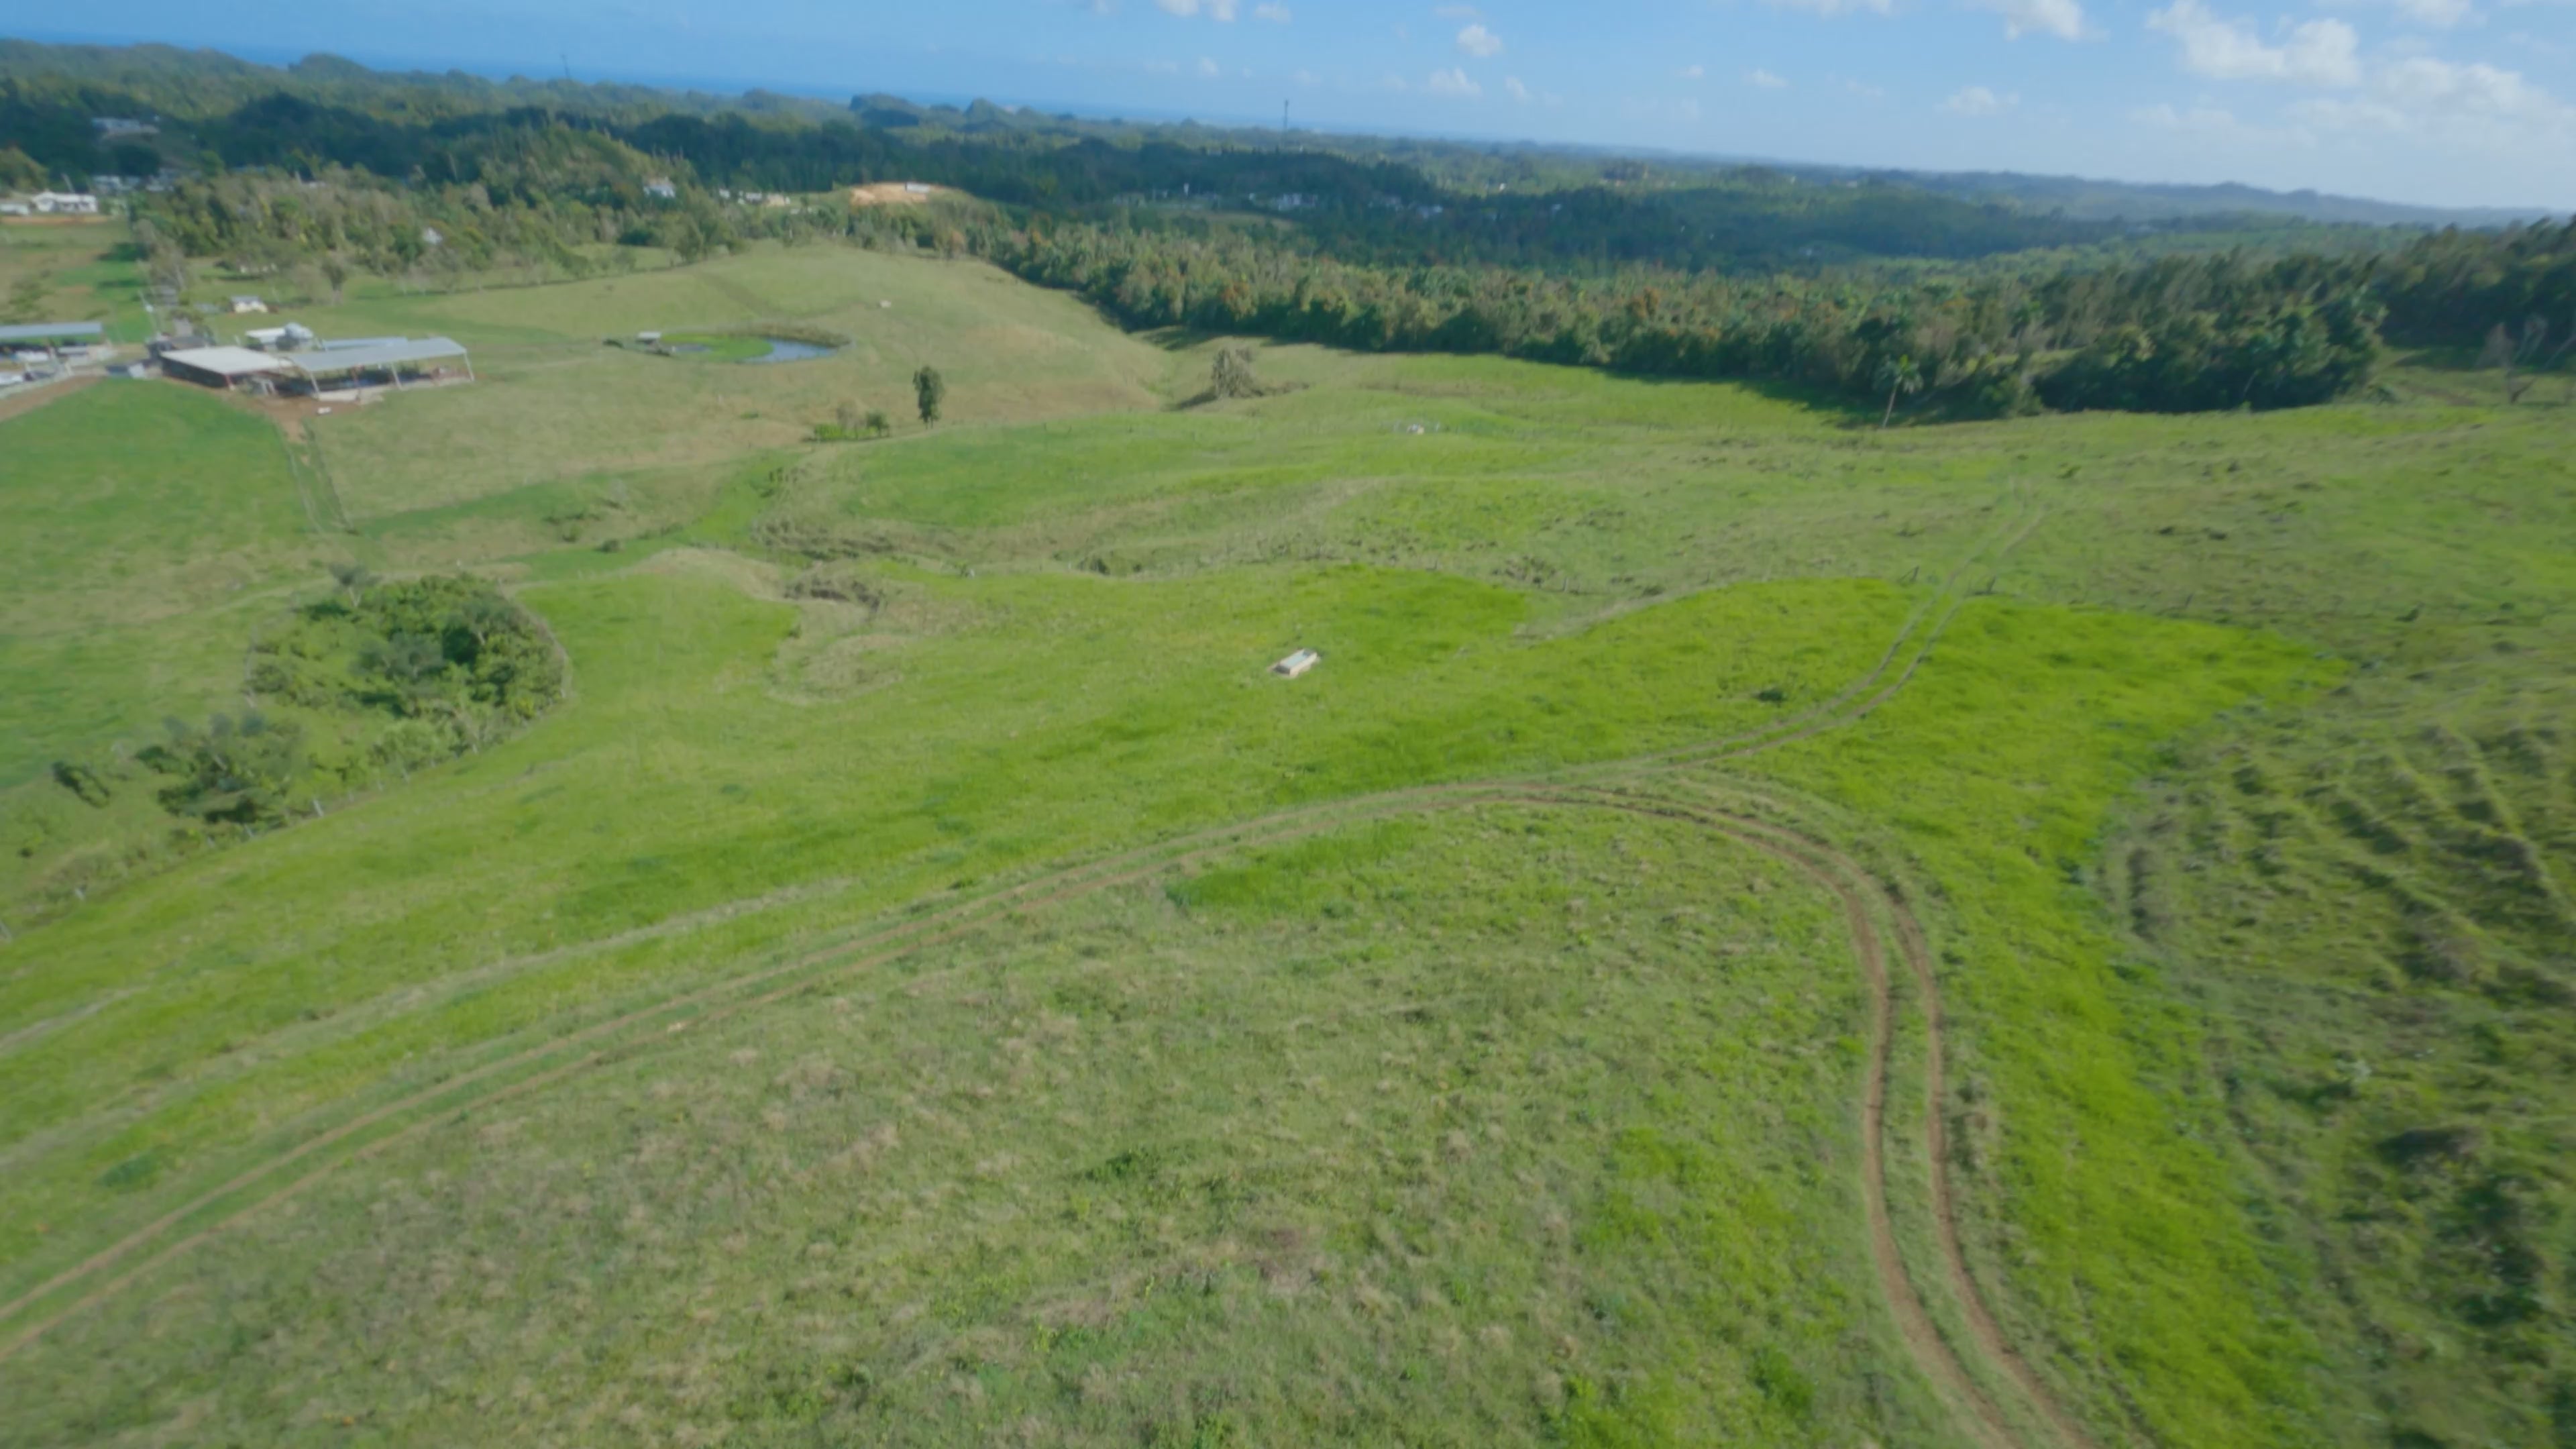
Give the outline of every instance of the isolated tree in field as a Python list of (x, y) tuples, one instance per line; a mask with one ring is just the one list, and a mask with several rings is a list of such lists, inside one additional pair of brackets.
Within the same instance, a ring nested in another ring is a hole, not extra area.
[(871, 437), (884, 437), (892, 431), (893, 426), (887, 413), (880, 409), (872, 409), (867, 412), (863, 421), (864, 430)]
[(348, 561), (329, 564), (329, 571), (337, 587), (345, 594), (350, 605), (354, 607), (360, 602), (366, 590), (375, 583), (376, 577), (371, 568), (360, 562)]
[(1882, 421), (1882, 429), (1890, 425), (1899, 397), (1913, 395), (1922, 389), (1924, 382), (1921, 370), (1910, 356), (1888, 358), (1881, 364), (1876, 374), (1876, 385), (1887, 390), (1888, 398)]
[(859, 434), (864, 424), (864, 414), (856, 403), (845, 401), (836, 406), (836, 423), (842, 435), (849, 436)]
[(1241, 398), (1258, 396), (1261, 390), (1253, 365), (1251, 349), (1227, 347), (1220, 350), (1214, 360), (1211, 373), (1211, 392), (1219, 399)]
[(175, 719), (167, 721), (167, 740), (143, 750), (139, 758), (157, 772), (173, 777), (173, 783), (158, 793), (159, 801), (172, 813), (218, 823), (258, 825), (282, 820), (287, 812), (288, 789), (303, 763), (301, 728), (291, 722), (273, 723), (254, 711), (237, 720), (218, 714), (202, 729)]
[(946, 391), (945, 380), (936, 368), (925, 364), (915, 374), (913, 379), (919, 416), (925, 427), (939, 421)]
[(319, 265), (321, 272), (331, 291), (331, 304), (338, 307), (343, 301), (345, 285), (351, 274), (351, 269), (345, 259), (336, 253), (326, 253), (321, 259)]

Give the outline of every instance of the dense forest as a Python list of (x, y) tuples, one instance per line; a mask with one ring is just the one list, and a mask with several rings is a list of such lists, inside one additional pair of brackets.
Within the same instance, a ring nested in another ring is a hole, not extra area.
[[(2296, 406), (2343, 396), (2367, 383), (2385, 336), (2410, 345), (2492, 346), (2576, 335), (2576, 225), (2413, 233), (2216, 216), (2156, 229), (2034, 211), (1877, 179), (1819, 182), (1752, 166), (1656, 178), (1644, 164), (1494, 154), (1469, 185), (1395, 158), (1397, 148), (1283, 146), (1277, 136), (1033, 117), (985, 105), (943, 112), (867, 95), (845, 108), (756, 96), (736, 105), (636, 88), (379, 73), (320, 57), (283, 72), (177, 50), (68, 50), (0, 43), (0, 130), (36, 168), (162, 161), (177, 179), (138, 204), (138, 234), (156, 273), (215, 256), (250, 274), (311, 265), (337, 286), (351, 269), (436, 281), (514, 268), (578, 276), (652, 246), (686, 262), (759, 239), (822, 239), (983, 256), (1035, 282), (1079, 292), (1129, 327), (1190, 327), (1375, 350), (1482, 352), (1659, 375), (1774, 380), (1951, 417), (2093, 407), (2165, 411)], [(917, 208), (849, 208), (832, 197), (777, 208), (727, 199), (737, 189), (809, 194), (883, 180), (929, 181), (973, 197)], [(99, 140), (89, 117), (144, 114), (162, 126), (150, 139)]]

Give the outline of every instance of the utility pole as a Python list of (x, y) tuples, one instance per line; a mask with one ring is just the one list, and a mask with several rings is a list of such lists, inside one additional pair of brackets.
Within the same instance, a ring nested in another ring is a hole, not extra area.
[(1283, 99), (1281, 137), (1281, 148), (1284, 152), (1288, 147), (1288, 136), (1290, 128), (1290, 113), (1291, 99)]

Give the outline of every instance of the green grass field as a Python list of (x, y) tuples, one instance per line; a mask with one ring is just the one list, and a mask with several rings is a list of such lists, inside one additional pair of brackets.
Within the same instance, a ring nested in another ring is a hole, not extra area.
[(107, 325), (110, 340), (136, 344), (151, 336), (152, 329), (141, 299), (143, 280), (123, 224), (110, 220), (72, 224), (16, 219), (0, 222), (0, 297), (17, 298), (21, 284), (33, 283), (29, 322), (99, 321)]
[(270, 600), (267, 589), (327, 546), (274, 428), (210, 395), (157, 386), (109, 383), (87, 388), (8, 424), (9, 470), (0, 485), (0, 668), (13, 683), (0, 704), (0, 784), (17, 785), (55, 758), (141, 731), (169, 713), (194, 713), (239, 692), (241, 650)]
[[(2563, 1441), (2576, 1414), (2568, 1300), (2576, 787), (2564, 734), (2576, 493), (2561, 407), (2504, 408), (2464, 375), (2400, 366), (2392, 401), (2250, 417), (2084, 416), (1893, 431), (1799, 398), (1478, 360), (1262, 351), (1265, 398), (1196, 405), (1212, 342), (1121, 337), (1072, 304), (975, 267), (812, 247), (561, 286), (434, 296), (355, 292), (324, 332), (443, 331), (473, 345), (481, 381), (319, 418), (294, 452), (264, 419), (170, 384), (95, 388), (8, 421), (10, 749), (0, 841), (0, 1437), (12, 1443), (1279, 1443), (2473, 1445)], [(174, 840), (133, 753), (153, 720), (239, 692), (244, 647), (342, 560), (503, 578), (571, 659), (573, 697), (528, 732), (244, 841)], [(603, 336), (818, 326), (861, 339), (833, 359), (761, 368), (603, 348)], [(907, 418), (884, 442), (803, 443), (842, 398)], [(923, 360), (951, 377), (948, 421), (912, 426), (905, 378)], [(112, 798), (83, 804), (43, 768), (92, 760)], [(1324, 663), (1292, 684), (1263, 668), (1300, 645)]]

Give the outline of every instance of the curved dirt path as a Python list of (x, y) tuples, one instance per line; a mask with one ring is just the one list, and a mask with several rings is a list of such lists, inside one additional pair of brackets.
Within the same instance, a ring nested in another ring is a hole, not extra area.
[[(1691, 745), (1568, 769), (1550, 777), (1564, 782), (1609, 780), (1653, 764), (1706, 763), (1749, 755), (1853, 723), (1893, 699), (1912, 679), (1965, 601), (1957, 586), (1981, 560), (1996, 561), (2019, 545), (2042, 522), (2045, 513), (2017, 489), (2009, 500), (2013, 512), (1969, 550), (1930, 595), (1910, 611), (1873, 667), (1823, 702), (1749, 731)], [(859, 876), (819, 878), (757, 896), (726, 902), (616, 934), (485, 963), (336, 1012), (314, 1032), (337, 1040), (425, 998), (474, 989), (553, 962), (676, 935), (830, 894), (859, 884)], [(148, 1093), (143, 1099), (97, 1107), (0, 1148), (0, 1171), (42, 1154), (64, 1140), (140, 1118), (155, 1107)], [(258, 1057), (246, 1054), (200, 1067), (166, 1087), (193, 1088), (251, 1070)], [(1879, 687), (1902, 655), (1906, 662), (1894, 681)], [(0, 1306), (0, 1322), (22, 1305), (21, 1300)], [(0, 1039), (0, 1055), (12, 1048), (14, 1038)], [(190, 1215), (207, 1205), (201, 1200), (180, 1212)], [(301, 1035), (307, 1029), (297, 1026), (279, 1036)]]
[[(471, 1112), (533, 1092), (697, 1026), (724, 1020), (955, 939), (994, 920), (1182, 870), (1218, 856), (1382, 819), (1496, 805), (1613, 810), (1688, 823), (1787, 864), (1840, 903), (1867, 994), (1871, 1043), (1861, 1102), (1862, 1176), (1872, 1260), (1891, 1316), (1918, 1367), (1952, 1405), (1969, 1437), (1993, 1449), (2021, 1443), (2011, 1421), (1936, 1325), (1906, 1262), (1887, 1207), (1886, 1102), (1892, 1072), (1894, 996), (1876, 916), (1884, 914), (1924, 1005), (1927, 1039), (1923, 1138), (1939, 1253), (1937, 1280), (1968, 1323), (1972, 1348), (2071, 1449), (2093, 1449), (2093, 1441), (2010, 1344), (1966, 1264), (1948, 1177), (1942, 1098), (1943, 1027), (1937, 986), (1920, 922), (1859, 863), (1835, 847), (1772, 821), (1622, 788), (1671, 779), (1673, 766), (1737, 758), (1854, 723), (1906, 687), (1963, 604), (1955, 583), (1988, 547), (1982, 545), (1904, 625), (1877, 667), (1821, 706), (1744, 736), (1573, 772), (1563, 779), (1426, 786), (1295, 808), (1148, 845), (962, 901), (764, 969), (651, 1004), (472, 1068), (369, 1110), (241, 1173), (0, 1306), (0, 1322), (19, 1317), (47, 1299), (122, 1266), (122, 1270), (0, 1342), (3, 1364), (56, 1327), (222, 1232), (292, 1197), (350, 1163), (370, 1158)], [(354, 1141), (353, 1148), (243, 1203), (226, 1206), (302, 1162)], [(2008, 552), (2040, 521), (2034, 510), (2002, 546)], [(1895, 680), (1878, 687), (1911, 639), (1915, 650)], [(143, 1251), (199, 1218), (205, 1220), (147, 1254)]]
[[(1863, 1189), (1872, 1260), (1882, 1294), (1909, 1352), (1979, 1443), (1998, 1449), (2020, 1442), (2009, 1420), (1934, 1323), (1894, 1233), (1886, 1186), (1886, 1104), (1892, 1070), (1894, 997), (1877, 913), (1895, 922), (1898, 947), (1925, 996), (1930, 1060), (1941, 1056), (1940, 1017), (1919, 923), (1850, 856), (1779, 824), (1657, 795), (1627, 795), (1603, 789), (1468, 785), (1409, 791), (1254, 821), (1184, 845), (1044, 877), (750, 978), (770, 989), (724, 1001), (742, 980), (646, 1008), (419, 1091), (325, 1133), (157, 1221), (1, 1309), (2, 1317), (117, 1264), (171, 1228), (303, 1159), (408, 1112), (420, 1111), (419, 1119), (332, 1159), (168, 1243), (0, 1345), (2, 1363), (66, 1319), (107, 1300), (139, 1278), (346, 1167), (453, 1122), (459, 1114), (500, 1104), (616, 1059), (637, 1054), (684, 1031), (771, 1006), (836, 979), (867, 972), (1007, 917), (1181, 871), (1214, 858), (1377, 820), (1494, 806), (1610, 810), (1690, 824), (1788, 865), (1838, 901), (1865, 982), (1870, 1044), (1860, 1109)], [(1939, 1277), (1975, 1326), (1978, 1345), (2058, 1427), (2069, 1445), (2090, 1444), (2002, 1340), (1960, 1253), (1941, 1157), (1942, 1117), (1927, 1110), (1922, 1148), (1932, 1164), (1942, 1249)], [(513, 1066), (529, 1066), (577, 1046), (591, 1049), (459, 1100), (456, 1094)], [(1937, 1067), (1926, 1086), (1937, 1102)]]

